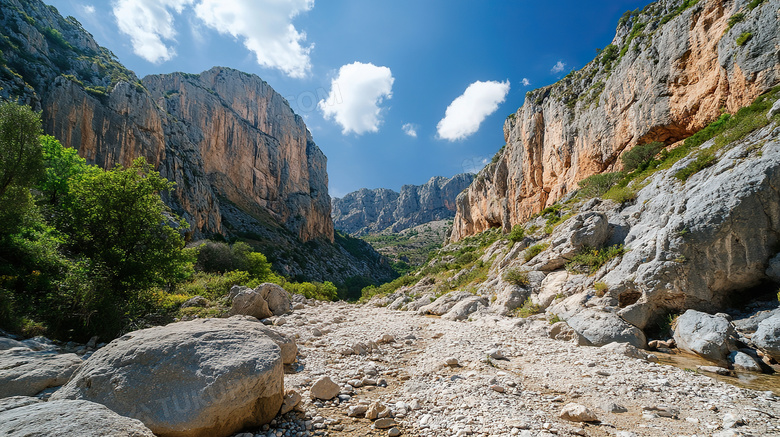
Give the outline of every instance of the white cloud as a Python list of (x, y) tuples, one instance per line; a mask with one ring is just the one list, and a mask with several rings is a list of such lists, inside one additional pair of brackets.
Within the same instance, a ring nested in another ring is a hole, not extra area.
[(402, 129), (406, 135), (416, 138), (417, 136), (417, 126), (411, 123), (407, 123), (402, 126)]
[(95, 12), (95, 7), (92, 5), (83, 5), (82, 8), (84, 13), (90, 15), (94, 14)]
[(169, 60), (176, 55), (174, 49), (168, 46), (163, 40), (174, 41), (175, 31), (173, 24), (173, 17), (170, 12), (170, 8), (180, 14), (184, 6), (190, 4), (193, 0), (117, 0), (113, 6), (113, 13), (116, 19), (120, 31), (130, 37), (134, 52), (138, 55), (152, 63), (157, 63)]
[(391, 71), (388, 67), (378, 66), (368, 63), (355, 62), (341, 67), (336, 78), (332, 80), (331, 89), (327, 100), (320, 100), (318, 105), (326, 119), (333, 119), (341, 126), (343, 135), (352, 132), (359, 135), (368, 132), (377, 132), (382, 122), (381, 114), (382, 110), (380, 106), (383, 101), (392, 97), (392, 87), (394, 80)]
[(498, 109), (499, 104), (503, 103), (510, 88), (509, 81), (502, 82), (492, 81), (483, 82), (477, 81), (468, 86), (464, 93), (453, 101), (446, 110), (445, 116), (437, 125), (438, 134), (440, 138), (452, 141), (463, 139), (477, 132), (482, 121)]
[(528, 78), (523, 78), (521, 82), (523, 86), (530, 86), (530, 82)]
[(551, 70), (552, 73), (558, 73), (562, 72), (565, 68), (566, 64), (561, 61), (558, 61), (553, 67)]
[(314, 5), (314, 0), (200, 0), (195, 7), (196, 14), (204, 23), (220, 32), (243, 40), (245, 47), (255, 54), (258, 64), (264, 67), (280, 69), (289, 76), (297, 78), (305, 77), (311, 68), (309, 53), (313, 47), (301, 45), (306, 39), (306, 34), (297, 30), (292, 23), (292, 19), (301, 13), (310, 10)]
[(171, 43), (175, 42), (174, 13), (181, 14), (185, 6), (193, 6), (197, 17), (207, 26), (225, 34), (229, 34), (242, 41), (245, 47), (253, 53), (259, 65), (280, 70), (289, 76), (298, 78), (305, 77), (311, 68), (309, 53), (313, 46), (305, 46), (306, 34), (297, 30), (292, 23), (293, 18), (313, 7), (315, 0), (114, 0), (113, 11), (120, 31), (130, 37), (134, 52), (150, 62), (157, 63), (172, 59), (176, 55)]

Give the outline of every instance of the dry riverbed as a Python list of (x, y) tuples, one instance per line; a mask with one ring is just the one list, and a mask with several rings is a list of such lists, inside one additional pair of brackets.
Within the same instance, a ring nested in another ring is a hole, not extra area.
[[(298, 337), (300, 352), (297, 372), (285, 375), (285, 388), (297, 390), (304, 398), (297, 411), (255, 433), (259, 436), (327, 435), (332, 436), (402, 435), (409, 436), (643, 436), (780, 436), (780, 399), (770, 391), (742, 389), (690, 370), (630, 357), (604, 348), (584, 347), (546, 337), (545, 322), (486, 315), (469, 322), (456, 322), (387, 309), (341, 303), (321, 303), (286, 315), (279, 330)], [(338, 397), (327, 402), (310, 398), (311, 385), (322, 377), (329, 377), (342, 388)], [(585, 406), (594, 416), (587, 422), (575, 422), (559, 417), (570, 402)], [(379, 422), (364, 417), (378, 414)]]

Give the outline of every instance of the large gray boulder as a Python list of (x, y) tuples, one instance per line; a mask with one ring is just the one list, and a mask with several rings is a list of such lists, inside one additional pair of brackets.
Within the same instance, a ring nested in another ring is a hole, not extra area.
[(4, 337), (0, 337), (0, 350), (6, 350), (14, 348), (27, 348), (28, 346), (21, 342), (10, 338)]
[(647, 343), (645, 335), (641, 330), (634, 326), (629, 324), (613, 313), (592, 308), (584, 308), (570, 316), (566, 316), (565, 319), (569, 326), (595, 346), (603, 346), (614, 342), (623, 343), (627, 343), (637, 348), (644, 349)]
[(232, 307), (230, 313), (232, 315), (246, 315), (261, 319), (271, 317), (273, 314), (269, 308), (268, 303), (258, 291), (246, 289), (238, 292), (232, 299)]
[(483, 308), (487, 307), (488, 303), (485, 299), (479, 296), (472, 295), (472, 296), (460, 301), (456, 304), (445, 314), (441, 318), (454, 321), (459, 321), (466, 320), (473, 313)]
[(459, 302), (463, 300), (475, 296), (471, 293), (466, 291), (453, 291), (441, 296), (431, 303), (420, 308), (419, 307), (418, 313), (425, 315), (435, 315), (440, 316), (448, 312)]
[(288, 292), (278, 285), (271, 283), (264, 283), (255, 288), (255, 290), (267, 303), (268, 307), (272, 314), (278, 316), (291, 312), (291, 301)]
[(139, 419), (157, 435), (191, 437), (226, 436), (245, 428), (259, 426), (268, 422), (279, 412), (283, 398), (283, 372), (280, 348), (259, 327), (260, 323), (231, 319), (207, 319), (176, 323), (133, 332), (116, 339), (92, 355), (68, 383), (52, 395), (51, 400), (82, 399), (99, 403), (122, 415)]
[(0, 351), (0, 398), (11, 396), (32, 396), (48, 388), (64, 385), (84, 361), (75, 354), (59, 354), (47, 351), (35, 351), (25, 348), (14, 348), (8, 350)]
[(263, 324), (256, 317), (238, 315), (223, 319), (219, 319), (220, 326), (230, 326), (230, 323), (235, 322), (235, 329), (246, 329), (247, 325), (243, 322), (253, 322), (252, 329), (259, 331), (270, 339), (280, 347), (282, 360), (283, 364), (293, 364), (296, 360), (298, 350), (297, 345), (293, 336), (286, 335), (274, 329)]
[(708, 360), (721, 364), (727, 364), (730, 351), (735, 350), (736, 331), (732, 324), (725, 318), (717, 315), (713, 315), (693, 310), (688, 310), (677, 318), (674, 333), (674, 338), (679, 349), (696, 354)]
[(156, 437), (140, 420), (122, 416), (103, 405), (83, 400), (58, 400), (47, 402), (33, 402), (0, 412), (0, 435), (7, 437)]
[(22, 396), (12, 396), (10, 397), (0, 398), (0, 413), (9, 410), (37, 403), (43, 402), (44, 401), (36, 397)]
[(776, 314), (760, 322), (757, 329), (752, 338), (753, 343), (759, 348), (776, 360), (780, 362), (780, 314)]

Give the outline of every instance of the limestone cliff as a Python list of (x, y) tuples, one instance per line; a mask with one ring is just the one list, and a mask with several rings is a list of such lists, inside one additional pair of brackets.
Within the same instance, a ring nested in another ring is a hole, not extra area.
[(326, 158), (314, 143), (301, 118), (292, 111), (287, 102), (266, 83), (256, 76), (224, 68), (214, 68), (200, 75), (176, 74), (148, 77), (141, 81), (119, 63), (111, 52), (99, 46), (74, 18), (61, 18), (54, 8), (37, 1), (0, 0), (0, 51), (0, 97), (22, 101), (42, 110), (44, 129), (91, 162), (106, 168), (119, 164), (128, 165), (135, 157), (144, 156), (157, 167), (163, 176), (176, 183), (176, 190), (165, 200), (190, 223), (196, 235), (231, 234), (222, 214), (227, 201), (250, 220), (278, 222), (303, 241), (321, 238), (332, 242), (334, 238), (327, 187)]
[(388, 189), (362, 189), (348, 194), (341, 198), (333, 198), (332, 215), (336, 228), (354, 235), (361, 235), (380, 232), (386, 230), (397, 232), (433, 221), (452, 218), (455, 213), (455, 199), (473, 180), (473, 174), (460, 174), (450, 178), (434, 177), (422, 185), (404, 185), (399, 193)]
[(504, 127), (506, 145), (495, 162), (484, 169), (466, 192), (459, 196), (451, 239), (455, 241), (494, 227), (506, 230), (576, 189), (579, 181), (593, 174), (621, 169), (619, 155), (638, 144), (654, 141), (670, 144), (685, 138), (713, 121), (723, 112), (734, 112), (780, 81), (780, 29), (779, 18), (780, 0), (769, 0), (764, 2), (708, 0), (697, 1), (663, 0), (650, 4), (639, 13), (628, 13), (621, 19), (613, 42), (583, 69), (573, 72), (557, 83), (528, 93), (523, 107), (507, 118)]

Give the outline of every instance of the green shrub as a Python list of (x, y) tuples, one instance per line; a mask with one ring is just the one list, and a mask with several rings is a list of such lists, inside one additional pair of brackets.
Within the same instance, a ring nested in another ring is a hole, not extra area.
[(596, 294), (597, 297), (603, 297), (606, 293), (608, 291), (608, 287), (606, 283), (598, 281), (594, 283), (594, 287)]
[(738, 46), (742, 46), (746, 44), (751, 38), (752, 40), (752, 33), (748, 32), (744, 32), (736, 39), (736, 43)]
[(515, 285), (520, 286), (525, 286), (529, 284), (528, 271), (514, 268), (505, 271), (502, 277), (505, 282)]
[(300, 283), (281, 281), (280, 285), (288, 292), (302, 295), (307, 298), (325, 301), (334, 301), (338, 298), (337, 287), (332, 283), (327, 281), (323, 283), (317, 282), (306, 282)]
[(697, 172), (712, 165), (716, 162), (715, 156), (710, 152), (703, 152), (698, 155), (695, 160), (694, 160), (685, 167), (677, 171), (674, 176), (679, 180), (684, 182)]
[(550, 325), (563, 321), (557, 314), (553, 314), (548, 321)]
[(636, 146), (621, 156), (625, 171), (632, 171), (650, 162), (665, 146), (665, 144), (658, 142), (652, 142)]
[(187, 281), (176, 285), (174, 294), (180, 295), (193, 296), (199, 295), (210, 300), (216, 300), (227, 296), (231, 288), (235, 285), (248, 285), (250, 282), (250, 274), (244, 271), (232, 271), (223, 273), (198, 272)]
[(566, 265), (567, 270), (579, 273), (583, 273), (592, 274), (596, 272), (605, 264), (612, 259), (622, 255), (626, 252), (624, 246), (621, 244), (599, 249), (593, 249), (587, 248), (576, 254)]
[(536, 244), (526, 249), (525, 256), (525, 262), (529, 262), (531, 260), (543, 251), (549, 247), (549, 243), (539, 243), (541, 244)]
[(624, 177), (624, 173), (620, 172), (615, 172), (613, 173), (605, 173), (592, 175), (584, 179), (579, 182), (580, 189), (578, 195), (579, 196), (584, 198), (601, 197)]
[(398, 278), (388, 283), (383, 284), (379, 286), (371, 285), (364, 288), (361, 292), (361, 296), (360, 301), (365, 301), (376, 295), (382, 295), (391, 294), (401, 287), (411, 285), (420, 280), (417, 276), (407, 275)]
[(761, 4), (765, 2), (767, 0), (753, 0), (746, 6), (751, 10), (752, 10), (759, 6)]
[(523, 305), (515, 310), (514, 312), (517, 317), (526, 318), (543, 312), (543, 309), (538, 305), (533, 303), (529, 296), (525, 301)]
[(608, 192), (604, 194), (603, 198), (615, 201), (622, 204), (636, 199), (637, 193), (635, 189), (628, 187), (614, 186), (616, 187), (611, 188)]
[(744, 20), (746, 14), (742, 13), (736, 13), (729, 18), (728, 22), (728, 26), (727, 30), (729, 30), (735, 25), (740, 22)]
[(517, 224), (512, 227), (511, 231), (508, 235), (508, 239), (513, 243), (519, 242), (523, 240), (525, 236), (525, 229), (521, 224)]

